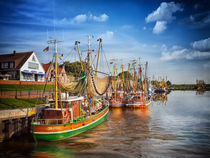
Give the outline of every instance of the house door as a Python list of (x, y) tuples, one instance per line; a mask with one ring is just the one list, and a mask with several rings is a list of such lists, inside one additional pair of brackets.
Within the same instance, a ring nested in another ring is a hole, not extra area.
[(38, 76), (39, 75), (35, 74), (35, 81), (38, 81)]

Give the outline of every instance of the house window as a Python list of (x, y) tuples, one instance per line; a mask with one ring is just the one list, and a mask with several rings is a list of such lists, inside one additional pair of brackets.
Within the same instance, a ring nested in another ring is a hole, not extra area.
[(35, 69), (39, 69), (39, 64), (30, 62), (28, 64), (28, 68)]
[(14, 62), (10, 62), (10, 68), (14, 68)]
[(36, 62), (35, 56), (33, 56), (32, 59), (32, 61)]
[(8, 62), (3, 62), (2, 64), (2, 68), (8, 68), (9, 65)]

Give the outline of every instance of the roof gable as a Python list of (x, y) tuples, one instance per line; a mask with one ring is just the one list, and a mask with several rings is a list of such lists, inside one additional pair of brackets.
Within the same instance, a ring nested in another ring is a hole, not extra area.
[(29, 52), (18, 53), (8, 54), (4, 54), (0, 55), (0, 62), (12, 62), (16, 63), (14, 65), (14, 69), (20, 69), (23, 65), (33, 53), (33, 51)]
[(54, 68), (52, 63), (51, 65), (51, 62), (47, 64), (42, 64), (42, 65), (44, 69), (46, 74), (49, 70), (53, 69), (51, 70), (55, 69)]

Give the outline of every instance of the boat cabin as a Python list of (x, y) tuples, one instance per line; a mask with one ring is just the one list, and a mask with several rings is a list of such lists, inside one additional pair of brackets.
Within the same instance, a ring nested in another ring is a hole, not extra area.
[[(71, 96), (66, 99), (63, 99), (57, 102), (59, 102), (59, 108), (57, 109), (53, 107), (54, 108), (48, 108), (44, 110), (44, 115), (46, 125), (47, 124), (61, 124), (66, 123), (70, 121), (72, 121), (77, 118), (81, 116), (82, 116), (81, 107), (84, 105), (82, 104), (84, 101), (84, 97)], [(55, 102), (55, 100), (51, 99), (49, 101), (52, 106), (54, 106)]]

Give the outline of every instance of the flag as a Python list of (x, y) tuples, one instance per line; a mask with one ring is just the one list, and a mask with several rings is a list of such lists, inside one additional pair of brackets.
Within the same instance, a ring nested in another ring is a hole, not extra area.
[(47, 47), (42, 51), (45, 52), (49, 51), (49, 46)]

